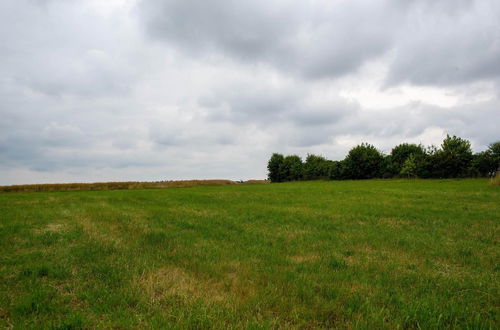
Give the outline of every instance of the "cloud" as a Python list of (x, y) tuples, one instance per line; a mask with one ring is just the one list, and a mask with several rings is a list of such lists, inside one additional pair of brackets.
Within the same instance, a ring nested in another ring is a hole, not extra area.
[(395, 48), (395, 58), (388, 77), (388, 84), (396, 84), (402, 82), (408, 82), (419, 85), (451, 85), (464, 84), (480, 80), (500, 80), (500, 68), (498, 61), (500, 54), (500, 3), (494, 0), (477, 1), (414, 2), (410, 6), (403, 26)]
[(146, 31), (152, 38), (181, 49), (186, 53), (196, 56), (215, 53), (253, 64), (261, 63), (312, 78), (324, 78), (340, 76), (358, 68), (366, 60), (384, 53), (390, 47), (393, 34), (391, 30), (398, 18), (384, 1), (375, 3), (371, 1), (335, 1), (328, 4), (322, 1), (266, 1), (236, 2), (228, 0), (220, 0), (208, 2), (193, 0), (172, 0), (170, 1), (142, 1), (139, 7), (141, 18), (145, 25)]
[(386, 82), (391, 85), (404, 82), (420, 85), (455, 85), (486, 79), (499, 79), (500, 69), (496, 63), (500, 57), (500, 26), (497, 19), (500, 15), (500, 4), (496, 0), (476, 1), (406, 2), (394, 1), (267, 1), (261, 0), (243, 3), (226, 0), (206, 2), (195, 0), (168, 0), (164, 1), (142, 1), (139, 7), (146, 31), (151, 37), (192, 56), (199, 56), (215, 54), (253, 65), (262, 64), (310, 79), (334, 79), (353, 72), (366, 62), (392, 52), (392, 61), (388, 64), (390, 72)]

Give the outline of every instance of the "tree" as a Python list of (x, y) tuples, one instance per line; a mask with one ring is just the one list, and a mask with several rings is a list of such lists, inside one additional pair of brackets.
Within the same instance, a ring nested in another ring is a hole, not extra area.
[(384, 155), (373, 146), (367, 143), (363, 143), (351, 149), (345, 159), (341, 161), (332, 161), (318, 155), (308, 154), (304, 163), (298, 155), (283, 156), (282, 154), (274, 153), (268, 162), (268, 177), (271, 182), (324, 179), (338, 180), (345, 179), (366, 179), (379, 177), (388, 178), (400, 175), (407, 177), (436, 178), (446, 178), (480, 176), (494, 176), (500, 169), (500, 141), (490, 144), (487, 150), (473, 155), (469, 141), (456, 136), (447, 135), (440, 148), (433, 146), (425, 148), (421, 145), (402, 143), (393, 148), (390, 155)]
[(367, 143), (363, 143), (355, 147), (349, 151), (348, 155), (344, 161), (346, 178), (351, 179), (367, 179), (377, 177), (380, 175), (380, 171), (383, 160), (383, 155), (373, 146)]
[(491, 176), (494, 176), (497, 171), (500, 171), (500, 141), (497, 141), (497, 142), (490, 144), (488, 150), (491, 154), (492, 159), (494, 164), (496, 164), (496, 166), (492, 165), (492, 171)]
[(295, 181), (303, 179), (303, 166), (302, 159), (298, 156), (295, 155), (285, 156), (280, 168), (280, 172), (283, 176), (283, 181)]
[(329, 164), (328, 178), (331, 180), (340, 180), (344, 178), (343, 167), (343, 162), (341, 161), (330, 161)]
[(471, 170), (470, 172), (476, 176), (487, 177), (491, 176), (491, 172), (495, 172), (497, 165), (494, 160), (490, 151), (486, 150), (481, 152), (480, 152), (473, 155)]
[(284, 157), (282, 154), (274, 153), (268, 162), (267, 168), (268, 170), (268, 179), (272, 182), (280, 182), (284, 181), (284, 178), (281, 172), (282, 166), (284, 161)]
[(441, 150), (436, 147), (436, 146), (432, 145), (424, 149), (424, 155), (420, 157), (416, 163), (416, 171), (415, 169), (416, 176), (423, 178), (435, 178), (442, 177), (441, 171), (437, 162)]
[(404, 164), (410, 155), (413, 155), (415, 164), (415, 166), (419, 160), (420, 162), (425, 155), (425, 151), (422, 145), (404, 143), (398, 145), (391, 150), (390, 159), (390, 168), (394, 175), (398, 175), (401, 171)]
[(448, 134), (441, 146), (441, 151), (437, 154), (437, 158), (436, 160), (441, 172), (442, 177), (452, 178), (459, 177), (463, 177), (467, 176), (473, 157), (471, 146), (469, 141), (456, 136), (450, 137)]
[(379, 172), (380, 177), (385, 178), (391, 178), (397, 175), (398, 173), (394, 166), (392, 162), (392, 157), (389, 155), (383, 156), (383, 160), (380, 166), (380, 174)]
[(415, 161), (415, 156), (411, 153), (406, 159), (401, 169), (400, 173), (401, 175), (409, 178), (411, 177), (415, 177), (416, 173), (417, 165)]
[(330, 161), (321, 156), (314, 155), (309, 153), (303, 166), (304, 172), (304, 179), (309, 180), (325, 179), (328, 178), (329, 174)]
[(493, 177), (500, 167), (500, 142), (496, 142), (491, 144), (487, 150), (474, 154), (472, 164), (471, 173), (479, 175), (485, 177)]

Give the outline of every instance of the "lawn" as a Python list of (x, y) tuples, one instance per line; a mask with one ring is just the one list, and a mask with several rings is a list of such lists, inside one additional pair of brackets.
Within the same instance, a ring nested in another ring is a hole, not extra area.
[(28, 193), (0, 193), (0, 328), (192, 328), (485, 328), (500, 328), (500, 286), (500, 187), (489, 186), (486, 180), (390, 180), (302, 182), (275, 184), (250, 184), (161, 189)]

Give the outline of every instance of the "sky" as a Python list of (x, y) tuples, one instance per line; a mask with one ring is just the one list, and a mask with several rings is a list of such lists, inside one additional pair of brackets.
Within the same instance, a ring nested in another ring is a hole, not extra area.
[(187, 179), (265, 179), (267, 160), (273, 152), (305, 156), (310, 152), (335, 160), (342, 160), (351, 148), (362, 142), (369, 142), (385, 153), (401, 142), (439, 145), (447, 134), (470, 139), (474, 151), (481, 151), (500, 138), (500, 0), (301, 0), (210, 0), (1, 0), (0, 5), (0, 185), (61, 182), (144, 181)]

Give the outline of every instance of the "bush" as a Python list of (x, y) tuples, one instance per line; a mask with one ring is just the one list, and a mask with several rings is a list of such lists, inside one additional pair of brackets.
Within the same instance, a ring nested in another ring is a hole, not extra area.
[(329, 167), (328, 178), (331, 180), (339, 180), (344, 179), (344, 165), (342, 161), (330, 161), (329, 163)]
[(294, 155), (285, 157), (280, 154), (274, 153), (268, 163), (268, 178), (272, 182), (294, 181), (304, 179), (308, 180), (325, 179), (337, 180), (346, 179), (367, 179), (380, 177), (387, 178), (400, 176), (407, 177), (436, 178), (449, 178), (483, 176), (494, 176), (500, 169), (500, 141), (491, 144), (487, 150), (476, 154), (472, 153), (470, 141), (459, 137), (447, 135), (440, 148), (433, 146), (425, 148), (421, 145), (405, 143), (398, 145), (392, 149), (390, 155), (385, 156), (373, 146), (367, 143), (363, 143), (351, 149), (344, 161), (332, 161), (317, 155), (309, 154), (303, 164), (301, 157)]
[(417, 165), (415, 160), (415, 156), (411, 153), (406, 159), (403, 165), (399, 174), (403, 176), (408, 178), (417, 176), (416, 175)]
[(490, 150), (484, 151), (473, 155), (472, 164), (470, 172), (470, 176), (475, 176), (490, 177), (494, 174), (497, 169), (497, 164)]
[(349, 179), (366, 179), (378, 177), (380, 173), (382, 163), (384, 158), (380, 152), (373, 146), (367, 143), (363, 143), (350, 150), (348, 155), (344, 161), (345, 171), (345, 177)]
[(438, 148), (434, 146), (430, 146), (425, 149), (424, 155), (419, 158), (416, 163), (416, 176), (423, 178), (437, 178), (442, 176), (441, 171), (437, 162), (439, 157), (439, 153), (442, 152)]
[(271, 157), (269, 161), (267, 166), (268, 172), (268, 179), (272, 182), (280, 182), (284, 181), (284, 177), (281, 172), (284, 160), (284, 156), (280, 154), (276, 153), (274, 153)]
[(283, 181), (297, 181), (303, 179), (303, 165), (302, 161), (300, 157), (295, 155), (291, 155), (284, 158), (280, 168), (280, 172), (283, 178)]
[(309, 180), (326, 179), (329, 177), (330, 165), (331, 161), (329, 161), (323, 157), (311, 154), (308, 154), (303, 168), (304, 170), (304, 179)]
[(389, 172), (396, 176), (400, 174), (407, 159), (413, 154), (413, 160), (415, 164), (425, 156), (425, 151), (422, 145), (404, 143), (395, 147), (391, 150), (390, 159), (390, 170)]
[(498, 171), (500, 170), (500, 141), (490, 144), (488, 151), (491, 153), (491, 156), (494, 164), (492, 166), (492, 171), (491, 175), (493, 175)]
[(469, 141), (455, 136), (451, 137), (447, 135), (442, 144), (442, 150), (437, 155), (437, 164), (440, 168), (441, 176), (447, 178), (466, 177), (469, 169), (471, 166), (473, 156), (470, 143)]

